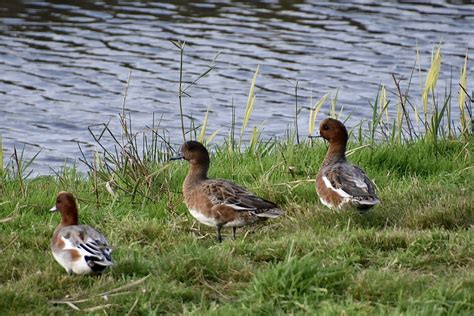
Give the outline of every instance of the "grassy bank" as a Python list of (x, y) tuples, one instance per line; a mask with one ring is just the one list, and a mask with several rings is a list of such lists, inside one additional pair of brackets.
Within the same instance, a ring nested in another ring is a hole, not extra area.
[[(223, 244), (216, 243), (213, 230), (195, 223), (182, 202), (181, 185), (188, 166), (184, 163), (173, 163), (159, 173), (159, 184), (150, 198), (111, 195), (100, 182), (98, 191), (93, 177), (80, 176), (71, 170), (56, 176), (37, 178), (23, 182), (18, 178), (4, 175), (0, 181), (0, 279), (0, 314), (72, 312), (76, 309), (112, 313), (185, 312), (226, 314), (247, 313), (300, 313), (336, 314), (357, 312), (368, 314), (472, 314), (474, 310), (474, 192), (472, 182), (474, 178), (472, 141), (444, 140), (435, 145), (422, 141), (400, 145), (375, 145), (354, 151), (349, 159), (362, 166), (375, 181), (382, 203), (367, 214), (328, 211), (318, 201), (312, 181), (327, 147), (321, 142), (299, 145), (276, 143), (265, 153), (258, 151), (241, 154), (220, 147), (212, 157), (211, 176), (232, 179), (249, 187), (262, 196), (280, 203), (287, 212), (285, 217), (270, 221), (265, 225), (239, 230), (235, 242), (227, 230)], [(59, 190), (73, 191), (79, 199), (81, 222), (96, 226), (109, 237), (114, 248), (115, 268), (99, 277), (68, 276), (53, 259), (49, 249), (50, 239), (59, 217), (48, 212)]]

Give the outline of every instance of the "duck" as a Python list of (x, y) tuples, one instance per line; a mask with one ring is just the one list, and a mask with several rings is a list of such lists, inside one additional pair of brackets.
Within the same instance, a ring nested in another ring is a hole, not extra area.
[(109, 246), (107, 238), (97, 230), (87, 225), (79, 225), (77, 204), (73, 194), (69, 192), (61, 191), (57, 196), (55, 206), (50, 209), (51, 212), (59, 212), (61, 215), (61, 221), (54, 232), (51, 244), (51, 248), (54, 259), (65, 269), (68, 274), (99, 274), (109, 267), (113, 265), (111, 254), (112, 250)]
[(222, 242), (221, 228), (232, 228), (232, 237), (235, 239), (237, 228), (263, 221), (269, 218), (275, 218), (285, 214), (276, 204), (255, 195), (247, 189), (230, 181), (222, 179), (208, 179), (208, 173), (210, 162), (209, 154), (206, 148), (202, 143), (195, 141), (187, 141), (181, 147), (177, 156), (171, 158), (171, 160), (178, 160), (183, 159), (189, 162), (189, 167), (187, 175), (183, 183), (183, 189), (184, 201), (190, 213), (196, 220), (205, 225), (216, 228), (218, 242)]
[(362, 169), (348, 162), (346, 158), (346, 149), (348, 138), (348, 133), (346, 128), (342, 122), (332, 118), (326, 118), (319, 125), (320, 136), (329, 142), (329, 147), (327, 153), (316, 177), (316, 190), (322, 204), (331, 209), (338, 210), (347, 207), (354, 207), (363, 212), (369, 209), (380, 202), (376, 194), (374, 184)]

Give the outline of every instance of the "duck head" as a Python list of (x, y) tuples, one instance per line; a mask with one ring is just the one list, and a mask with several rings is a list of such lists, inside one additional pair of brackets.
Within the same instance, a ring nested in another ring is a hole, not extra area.
[(348, 133), (346, 128), (343, 123), (335, 119), (329, 118), (325, 118), (320, 124), (320, 136), (327, 140), (331, 144), (346, 144), (348, 140)]
[(76, 202), (73, 194), (68, 192), (63, 191), (58, 194), (56, 198), (56, 202), (54, 207), (49, 210), (52, 212), (60, 212), (62, 217), (62, 225), (78, 225), (78, 212)]
[(195, 141), (186, 141), (181, 147), (179, 152), (177, 156), (171, 158), (170, 160), (176, 160), (183, 159), (187, 160), (190, 164), (195, 165), (209, 165), (210, 161), (208, 151), (202, 143)]

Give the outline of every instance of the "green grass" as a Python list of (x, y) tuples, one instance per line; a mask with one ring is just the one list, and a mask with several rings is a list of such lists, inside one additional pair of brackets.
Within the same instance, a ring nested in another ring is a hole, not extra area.
[[(148, 198), (137, 198), (123, 193), (114, 198), (106, 191), (104, 183), (69, 170), (56, 176), (42, 177), (24, 181), (3, 172), (0, 180), (0, 315), (74, 313), (73, 307), (94, 313), (123, 314), (176, 313), (236, 315), (241, 314), (341, 314), (470, 315), (474, 314), (474, 178), (472, 137), (466, 141), (439, 140), (436, 145), (424, 140), (402, 144), (378, 144), (355, 151), (350, 160), (364, 168), (377, 185), (382, 204), (363, 215), (353, 211), (334, 212), (326, 209), (316, 197), (313, 179), (326, 151), (324, 142), (295, 144), (277, 142), (267, 151), (257, 150), (243, 154), (221, 147), (215, 148), (209, 176), (230, 179), (247, 186), (257, 193), (280, 204), (288, 212), (284, 217), (268, 221), (266, 225), (238, 229), (237, 240), (232, 240), (226, 229), (222, 245), (215, 242), (215, 230), (196, 223), (188, 213), (182, 200), (181, 185), (187, 170), (186, 163), (177, 162), (157, 174)], [(60, 216), (48, 212), (59, 190), (72, 191), (79, 198), (81, 222), (96, 227), (109, 237), (114, 249), (115, 267), (101, 276), (68, 276), (50, 254), (50, 239)], [(73, 306), (56, 301), (73, 300)], [(162, 167), (158, 164), (151, 169), (158, 170)]]

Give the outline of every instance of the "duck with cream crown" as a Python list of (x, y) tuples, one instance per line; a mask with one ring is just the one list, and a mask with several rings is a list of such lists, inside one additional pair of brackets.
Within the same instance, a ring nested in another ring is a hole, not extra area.
[(56, 227), (51, 244), (52, 254), (56, 261), (70, 274), (89, 274), (93, 273), (97, 274), (102, 272), (113, 264), (111, 256), (112, 251), (109, 247), (107, 238), (95, 229), (87, 225), (79, 225), (77, 205), (74, 196), (68, 192), (60, 192), (57, 197), (55, 206), (49, 210), (53, 212), (57, 211), (60, 212), (62, 218), (60, 224)]

